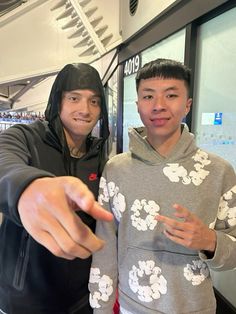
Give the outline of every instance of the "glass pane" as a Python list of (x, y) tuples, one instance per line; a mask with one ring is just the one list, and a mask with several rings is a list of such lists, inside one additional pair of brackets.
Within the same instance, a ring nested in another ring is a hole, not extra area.
[(235, 86), (236, 78), (236, 9), (233, 9), (210, 21), (200, 27), (199, 37), (198, 58), (198, 64), (196, 74), (195, 90), (193, 131), (195, 133), (198, 145), (221, 156), (231, 162), (236, 170), (236, 134), (235, 130), (236, 122), (236, 90)]
[[(235, 89), (236, 76), (236, 9), (233, 9), (204, 24), (200, 28), (199, 34), (198, 57), (198, 63), (196, 74), (194, 106), (195, 108), (194, 113), (193, 130), (196, 136), (197, 144), (204, 149), (215, 153), (227, 160), (236, 168), (236, 87)], [(220, 292), (226, 298), (236, 307), (236, 292), (235, 288), (236, 276), (236, 271), (227, 271), (225, 272), (213, 272), (212, 274), (214, 285)]]
[(110, 157), (114, 156), (117, 152), (116, 148), (117, 142), (117, 87), (118, 75), (118, 71), (115, 71), (115, 72), (108, 82), (108, 91), (107, 89), (108, 97), (108, 106), (109, 126), (110, 132), (109, 143)]

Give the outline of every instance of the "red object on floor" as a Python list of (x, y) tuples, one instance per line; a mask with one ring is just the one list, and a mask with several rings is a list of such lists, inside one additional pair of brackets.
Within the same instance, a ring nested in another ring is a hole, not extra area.
[(113, 308), (113, 314), (119, 314), (119, 308), (120, 308), (118, 300), (118, 292), (117, 290), (116, 301)]

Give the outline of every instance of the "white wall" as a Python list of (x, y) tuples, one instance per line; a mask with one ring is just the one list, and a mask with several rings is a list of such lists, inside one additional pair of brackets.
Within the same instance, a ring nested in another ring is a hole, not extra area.
[[(68, 36), (75, 32), (75, 29), (61, 29), (71, 19), (71, 15), (62, 19), (57, 19), (64, 11), (66, 7), (63, 7), (52, 10), (61, 0), (31, 0), (9, 13), (0, 17), (0, 41), (1, 45), (0, 70), (0, 84), (34, 76), (50, 73), (59, 70), (65, 64), (73, 62), (91, 62), (100, 57), (100, 55), (79, 57), (80, 49), (73, 46), (82, 39), (78, 38), (68, 39)], [(106, 48), (106, 52), (110, 51), (122, 41), (119, 32), (119, 1), (115, 0), (104, 1), (102, 0), (91, 0), (88, 5), (88, 9), (96, 8), (95, 13), (91, 14), (91, 19), (102, 16), (102, 23), (97, 25), (98, 29), (102, 25), (108, 25), (107, 34), (112, 34), (112, 38)]]
[(148, 23), (159, 15), (165, 10), (171, 6), (181, 1), (182, 0), (139, 0), (137, 10), (133, 16), (130, 14), (129, 5), (129, 1), (125, 0), (120, 0), (120, 8), (121, 12), (120, 17), (120, 27), (122, 31), (122, 40), (124, 41), (133, 35), (141, 29)]
[[(36, 75), (45, 73), (49, 73), (58, 69), (66, 62), (74, 61), (78, 58), (76, 51), (71, 49), (71, 44), (66, 37), (66, 33), (60, 32), (58, 31), (59, 21), (56, 21), (55, 16), (56, 12), (50, 11), (55, 1), (41, 1), (41, 4), (26, 12), (5, 25), (1, 25), (0, 36), (1, 47), (0, 70), (0, 82), (2, 83)], [(22, 10), (20, 6), (17, 10)]]

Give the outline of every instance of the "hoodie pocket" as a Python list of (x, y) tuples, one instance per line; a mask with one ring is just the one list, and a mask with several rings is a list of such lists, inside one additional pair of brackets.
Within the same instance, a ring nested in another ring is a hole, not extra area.
[(120, 282), (120, 287), (123, 292), (128, 295), (137, 302), (142, 301), (140, 302), (145, 304), (152, 309), (153, 308), (152, 304), (157, 300), (167, 293), (167, 281), (164, 276), (159, 264), (154, 256), (155, 252), (135, 247), (127, 247), (127, 253), (121, 264), (119, 272)]
[(15, 270), (13, 281), (13, 287), (17, 289), (18, 290), (23, 290), (24, 286), (27, 268), (29, 257), (30, 239), (29, 235), (25, 229), (22, 233), (19, 251)]
[[(203, 311), (211, 309), (213, 311), (215, 308), (215, 300), (211, 282), (207, 265), (201, 261), (196, 255), (182, 255), (177, 253), (146, 249), (133, 246), (129, 246), (119, 268), (119, 288), (127, 303), (143, 309), (140, 313), (144, 313), (149, 310), (151, 314), (157, 310), (162, 313), (206, 313)], [(186, 299), (183, 295), (188, 296)]]

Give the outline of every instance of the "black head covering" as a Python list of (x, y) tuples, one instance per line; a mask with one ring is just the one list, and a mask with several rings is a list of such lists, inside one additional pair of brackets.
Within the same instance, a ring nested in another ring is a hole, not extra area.
[(60, 140), (62, 145), (66, 144), (62, 142), (65, 141), (62, 123), (60, 117), (60, 107), (62, 96), (62, 91), (69, 91), (79, 89), (88, 89), (93, 90), (100, 95), (101, 99), (100, 131), (100, 135), (104, 140), (108, 138), (109, 134), (108, 121), (108, 117), (105, 98), (103, 86), (99, 74), (95, 68), (88, 64), (82, 63), (75, 64), (67, 64), (58, 74), (53, 84), (50, 94), (46, 110), (45, 111), (45, 119), (49, 122), (49, 126), (51, 130)]

